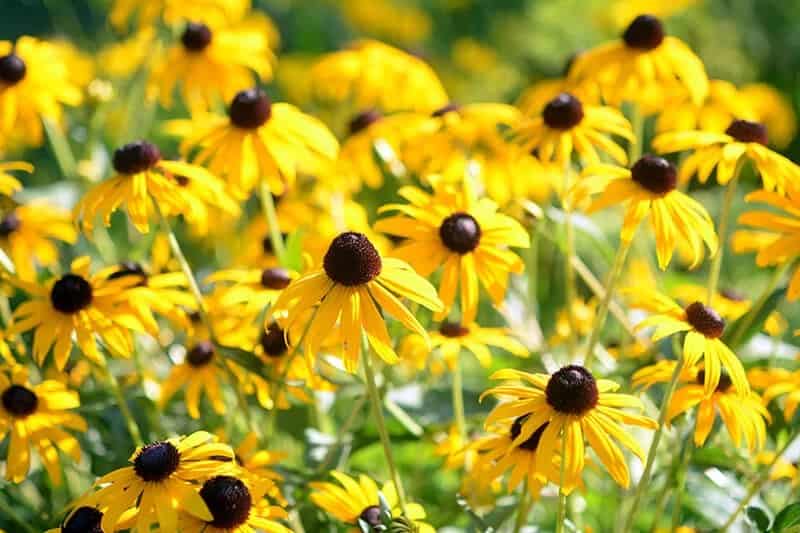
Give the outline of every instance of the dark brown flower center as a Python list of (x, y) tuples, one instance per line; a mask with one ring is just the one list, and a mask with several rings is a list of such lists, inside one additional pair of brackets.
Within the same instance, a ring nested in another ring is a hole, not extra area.
[(261, 278), (261, 285), (265, 288), (275, 290), (281, 290), (287, 287), (291, 283), (291, 279), (287, 270), (279, 267), (275, 267), (273, 268), (268, 268), (262, 271)]
[(139, 140), (127, 144), (115, 150), (113, 157), (113, 167), (115, 171), (121, 174), (134, 174), (145, 171), (151, 168), (161, 160), (161, 153), (157, 146), (149, 142), (143, 140)]
[(461, 109), (461, 105), (456, 103), (452, 102), (432, 112), (431, 117), (440, 117), (445, 115), (451, 112), (456, 112)]
[(6, 238), (16, 231), (21, 227), (21, 220), (15, 211), (12, 211), (0, 220), (0, 237)]
[[(732, 385), (732, 381), (729, 375), (725, 372), (721, 372), (718, 384), (715, 390), (717, 392), (723, 393), (727, 391)], [(698, 371), (696, 379), (697, 384), (704, 385), (705, 381), (705, 373), (704, 368)]]
[(746, 120), (738, 119), (733, 121), (727, 129), (725, 133), (729, 135), (740, 142), (747, 143), (756, 143), (764, 145), (768, 145), (768, 132), (766, 126), (760, 123)]
[(213, 343), (206, 340), (197, 343), (188, 351), (186, 359), (189, 364), (194, 367), (201, 367), (206, 365), (213, 359), (215, 351)]
[(143, 286), (147, 285), (148, 275), (144, 268), (140, 263), (133, 261), (124, 261), (118, 264), (118, 270), (109, 275), (107, 279), (118, 279), (133, 276), (140, 278), (141, 280), (137, 286)]
[(25, 77), (27, 70), (26, 64), (22, 58), (12, 52), (12, 53), (0, 57), (0, 80), (5, 83), (11, 85), (18, 83)]
[(91, 303), (93, 299), (93, 289), (89, 282), (79, 275), (69, 273), (63, 276), (55, 282), (51, 290), (50, 298), (53, 306), (57, 311), (68, 314), (74, 314), (88, 307)]
[(205, 482), (199, 493), (206, 504), (213, 518), (209, 525), (217, 528), (226, 529), (233, 529), (247, 523), (252, 505), (252, 498), (250, 492), (244, 482), (233, 476), (222, 475), (213, 477)]
[(382, 114), (376, 109), (369, 109), (356, 114), (349, 123), (349, 131), (350, 135), (354, 135), (366, 129), (383, 118)]
[(377, 531), (376, 527), (377, 528), (383, 524), (381, 513), (381, 508), (378, 506), (370, 506), (363, 510), (359, 516), (359, 518), (368, 524), (373, 530)]
[(326, 274), (335, 282), (347, 286), (353, 286), (366, 284), (380, 274), (382, 267), (382, 261), (378, 252), (365, 235), (355, 232), (345, 232), (334, 238), (324, 257), (323, 264)]
[(549, 405), (559, 412), (565, 414), (580, 415), (595, 407), (599, 398), (599, 393), (595, 379), (587, 369), (578, 365), (570, 365), (561, 368), (551, 376), (546, 387), (546, 399)]
[(456, 213), (447, 217), (442, 223), (439, 229), (439, 235), (442, 242), (446, 247), (452, 251), (463, 255), (472, 251), (479, 245), (482, 232), (477, 220), (469, 214), (465, 213)]
[(287, 352), (288, 348), (286, 340), (286, 336), (284, 330), (277, 324), (273, 322), (261, 333), (260, 343), (265, 355), (271, 357), (278, 358), (282, 356)]
[(212, 41), (212, 33), (209, 27), (203, 23), (189, 22), (186, 27), (181, 37), (181, 41), (186, 49), (195, 52), (203, 51)]
[(549, 102), (546, 105), (542, 113), (543, 119), (546, 125), (550, 128), (560, 130), (568, 130), (578, 125), (582, 120), (584, 116), (584, 112), (582, 104), (576, 97), (568, 93), (561, 93)]
[(170, 476), (178, 467), (180, 460), (180, 453), (174, 445), (168, 442), (156, 442), (143, 447), (136, 456), (134, 460), (134, 471), (141, 479), (147, 482), (161, 482)]
[(670, 162), (663, 158), (651, 155), (645, 155), (635, 163), (631, 169), (631, 175), (633, 180), (649, 191), (655, 194), (663, 195), (675, 189), (677, 184), (677, 170)]
[(639, 15), (632, 21), (623, 34), (623, 39), (627, 46), (633, 48), (641, 50), (651, 50), (656, 48), (663, 42), (665, 35), (663, 24), (657, 17), (650, 15)]
[(271, 118), (271, 101), (267, 94), (262, 90), (257, 88), (244, 90), (237, 93), (232, 102), (229, 109), (229, 117), (234, 126), (244, 129), (255, 129), (266, 123)]
[(67, 520), (61, 527), (61, 533), (103, 533), (101, 526), (101, 522), (104, 514), (97, 509), (92, 507), (83, 506), (79, 508), (72, 513)]
[(5, 410), (13, 416), (21, 418), (27, 417), (36, 411), (38, 404), (38, 399), (35, 393), (22, 385), (12, 384), (2, 394), (0, 399)]
[(469, 334), (469, 329), (456, 322), (443, 322), (440, 327), (439, 332), (444, 336), (453, 338), (457, 337), (461, 337), (465, 336)]
[[(521, 444), (518, 447), (530, 451), (535, 451), (537, 448), (542, 435), (544, 431), (548, 426), (550, 422), (547, 422), (535, 430), (533, 434)], [(530, 415), (525, 415), (515, 419), (510, 429), (510, 435), (513, 442), (522, 432), (522, 428)]]
[(725, 322), (717, 312), (710, 307), (705, 305), (697, 301), (685, 308), (687, 320), (694, 329), (708, 338), (715, 339), (721, 337), (724, 331)]

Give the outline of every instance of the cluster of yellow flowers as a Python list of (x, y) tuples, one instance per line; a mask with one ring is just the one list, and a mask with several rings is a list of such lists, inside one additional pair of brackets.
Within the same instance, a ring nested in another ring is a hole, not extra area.
[[(627, 449), (643, 462), (620, 530), (643, 526), (638, 511), (651, 496), (656, 464), (690, 462), (686, 445), (679, 459), (658, 455), (681, 414), (693, 412), (693, 445), (700, 448), (711, 438), (718, 413), (733, 444), (753, 454), (768, 445), (776, 449), (758, 459), (768, 467), (733, 514), (724, 514), (711, 526), (727, 528), (769, 479), (800, 478), (782, 455), (799, 428), (793, 418), (800, 403), (800, 373), (775, 365), (747, 369), (736, 353), (762, 324), (778, 340), (786, 329), (785, 318), (766, 306), (800, 251), (800, 167), (776, 151), (790, 143), (796, 129), (790, 107), (773, 88), (708, 79), (702, 61), (653, 14), (629, 19), (620, 38), (574, 56), (563, 79), (539, 81), (524, 91), (516, 104), (452, 102), (437, 74), (423, 59), (373, 39), (316, 58), (305, 74), (315, 114), (273, 99), (265, 88), (276, 68), (279, 33), (274, 23), (244, 0), (115, 0), (108, 20), (128, 38), (100, 51), (95, 64), (71, 45), (29, 37), (0, 42), (0, 146), (4, 157), (50, 141), (64, 181), (80, 194), (66, 209), (26, 194), (33, 165), (22, 161), (0, 162), (0, 316), (0, 439), (8, 438), (3, 470), (9, 483), (23, 483), (39, 460), (53, 486), (65, 482), (61, 453), (80, 464), (89, 424), (78, 395), (88, 387), (110, 393), (135, 449), (127, 466), (99, 474), (85, 493), (72, 501), (53, 532), (98, 531), (272, 532), (303, 531), (297, 508), (307, 499), (340, 522), (361, 531), (434, 531), (422, 506), (406, 494), (383, 413), (390, 374), (450, 376), (453, 391), (451, 427), (418, 429), (445, 434), (435, 451), (461, 473), (461, 492), (475, 512), (493, 503), (502, 483), (518, 497), (517, 530), (529, 520), (531, 500), (557, 486), (556, 530), (566, 524), (567, 496), (586, 487), (585, 467), (601, 465), (623, 489), (632, 485)], [(319, 396), (356, 384), (371, 403), (390, 479), (380, 488), (368, 475), (351, 476), (332, 466), (335, 448), (285, 496), (277, 464), (285, 455), (264, 448), (280, 430), (275, 412), (303, 404), (319, 411)], [(620, 207), (619, 244), (603, 283), (582, 259), (577, 231), (595, 211)], [(757, 266), (776, 270), (763, 294), (752, 301), (720, 286), (728, 240), (733, 253), (756, 253)], [(466, 415), (463, 379), (466, 352), (499, 384), (482, 393), (500, 400), (478, 423)], [(75, 161), (69, 147), (70, 106), (88, 109), (87, 136), (99, 145), (103, 120), (116, 148)], [(388, 38), (415, 40), (431, 31), (424, 13), (379, 3), (401, 22), (382, 29)], [(663, 271), (675, 263), (692, 270), (708, 262), (707, 284), (673, 286), (667, 295), (649, 267), (652, 258)], [(536, 283), (546, 278), (563, 296), (552, 331), (543, 331)], [(751, 167), (761, 184), (744, 199), (770, 208), (746, 211), (737, 220), (747, 228), (732, 233), (734, 200)], [(182, 394), (191, 430), (141, 428), (141, 419), (184, 412), (170, 400)], [(535, 247), (554, 242), (561, 257), (553, 272), (540, 270)], [(771, 402), (781, 404), (789, 438), (768, 435)], [(700, 187), (724, 194), (716, 221), (694, 193)], [(369, 5), (348, 0), (344, 13), (357, 24), (371, 24)], [(500, 350), (539, 372), (494, 367), (492, 352)], [(627, 378), (640, 392), (663, 383), (663, 392), (646, 401), (618, 390)], [(800, 269), (794, 269), (784, 297), (791, 302), (800, 297)], [(149, 414), (131, 408), (136, 387), (143, 387)], [(148, 122), (157, 108), (175, 111), (154, 130)], [(122, 100), (116, 89), (131, 84), (131, 98)], [(124, 359), (136, 368), (120, 382)], [(337, 483), (318, 481), (328, 470)], [(93, 255), (105, 265), (93, 270)], [(648, 219), (651, 233), (638, 231)]]

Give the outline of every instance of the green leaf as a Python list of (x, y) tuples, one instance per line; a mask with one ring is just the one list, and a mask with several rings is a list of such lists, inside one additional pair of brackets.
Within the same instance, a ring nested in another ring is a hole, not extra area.
[(304, 232), (301, 228), (292, 232), (288, 236), (285, 243), (285, 256), (284, 254), (285, 267), (297, 271), (301, 271), (303, 268), (302, 243), (303, 245)]
[(762, 307), (758, 309), (756, 315), (752, 316), (749, 312), (744, 315), (727, 327), (723, 339), (728, 345), (733, 350), (745, 344), (756, 334), (762, 329), (764, 323), (768, 317), (785, 298), (786, 289), (780, 289), (773, 292), (767, 299)]
[(749, 522), (756, 527), (758, 531), (765, 532), (769, 530), (770, 520), (765, 511), (758, 507), (750, 506), (746, 510), (746, 516)]
[(779, 533), (793, 531), (800, 531), (800, 502), (796, 502), (785, 507), (776, 515), (772, 531)]

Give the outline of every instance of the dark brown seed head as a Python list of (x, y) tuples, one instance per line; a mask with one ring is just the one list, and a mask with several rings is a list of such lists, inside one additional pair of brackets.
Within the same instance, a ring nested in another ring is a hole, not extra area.
[(382, 521), (381, 510), (379, 506), (370, 506), (363, 510), (359, 517), (359, 518), (365, 522), (375, 531), (379, 531), (377, 528), (383, 525)]
[(186, 49), (192, 52), (198, 52), (203, 50), (212, 42), (212, 33), (209, 27), (203, 23), (189, 22), (186, 27), (181, 37), (181, 41)]
[(599, 393), (595, 379), (587, 369), (578, 365), (570, 365), (561, 368), (551, 376), (546, 387), (546, 400), (551, 407), (562, 414), (580, 415), (595, 407), (599, 399)]
[(243, 481), (233, 476), (222, 475), (213, 477), (205, 482), (199, 493), (206, 504), (213, 518), (210, 523), (213, 527), (230, 530), (237, 528), (248, 521), (252, 504), (252, 498), (249, 490)]
[[(732, 385), (732, 381), (729, 375), (725, 372), (721, 372), (718, 384), (715, 390), (717, 392), (723, 393), (727, 391)], [(702, 369), (698, 371), (696, 381), (698, 385), (704, 385), (705, 381), (705, 371)]]
[(766, 126), (760, 123), (746, 120), (737, 119), (733, 121), (727, 129), (725, 133), (729, 135), (740, 142), (747, 143), (756, 143), (764, 145), (768, 145), (768, 132)]
[(369, 109), (356, 114), (349, 123), (349, 131), (350, 135), (354, 135), (366, 129), (383, 118), (381, 112), (376, 109)]
[(19, 82), (25, 77), (27, 70), (26, 64), (22, 58), (12, 52), (4, 56), (0, 57), (0, 81), (1, 81), (9, 85), (13, 85)]
[(21, 220), (15, 211), (12, 211), (0, 220), (0, 237), (6, 238), (16, 231), (21, 227)]
[(460, 212), (451, 215), (444, 219), (439, 228), (439, 235), (442, 242), (446, 247), (452, 251), (463, 255), (472, 251), (479, 245), (482, 232), (477, 220), (469, 214)]
[(366, 284), (380, 274), (382, 267), (382, 261), (378, 252), (365, 235), (355, 232), (345, 232), (334, 238), (325, 255), (323, 262), (323, 266), (326, 273), (334, 282), (347, 286), (353, 286)]
[(694, 329), (708, 338), (715, 339), (721, 337), (724, 331), (725, 326), (725, 322), (715, 310), (697, 301), (685, 308), (687, 320)]
[(655, 194), (663, 195), (670, 192), (676, 188), (677, 182), (677, 171), (674, 165), (663, 158), (651, 155), (645, 155), (635, 163), (631, 169), (631, 175), (633, 180), (649, 191)]
[(548, 127), (552, 129), (563, 130), (568, 130), (578, 125), (582, 120), (584, 116), (583, 104), (574, 95), (567, 93), (561, 93), (549, 102), (546, 105), (542, 113), (543, 120)]
[(50, 298), (53, 306), (57, 311), (67, 314), (74, 314), (88, 307), (91, 303), (93, 299), (93, 291), (89, 282), (79, 275), (69, 273), (63, 276), (55, 282), (51, 290)]
[(663, 42), (665, 35), (663, 24), (657, 17), (650, 15), (639, 15), (632, 21), (623, 34), (623, 39), (628, 47), (646, 51), (657, 48)]
[[(547, 422), (535, 430), (533, 434), (518, 447), (530, 451), (536, 451), (543, 432), (548, 427), (549, 423)], [(522, 427), (530, 415), (525, 415), (515, 419), (510, 429), (510, 435), (513, 442), (522, 432)]]
[(229, 117), (234, 126), (244, 129), (255, 129), (266, 123), (271, 118), (271, 100), (263, 90), (256, 88), (240, 91), (234, 98), (229, 109)]
[(150, 169), (161, 160), (161, 153), (157, 146), (149, 142), (143, 140), (139, 140), (127, 144), (115, 150), (113, 157), (113, 167), (115, 171), (121, 174), (135, 174)]
[(260, 338), (260, 343), (265, 356), (277, 358), (281, 357), (287, 353), (288, 347), (286, 340), (286, 336), (284, 331), (278, 324), (273, 322), (263, 331)]
[(261, 278), (261, 285), (265, 288), (275, 290), (281, 290), (287, 287), (291, 283), (291, 279), (287, 270), (279, 267), (274, 267), (272, 268), (268, 268), (262, 271)]
[(36, 411), (38, 404), (38, 397), (33, 391), (21, 385), (16, 384), (12, 384), (0, 395), (0, 400), (5, 410), (14, 417), (20, 418), (24, 418), (32, 414)]
[(103, 533), (101, 526), (101, 522), (104, 514), (94, 507), (82, 506), (75, 510), (61, 527), (61, 533)]
[(214, 356), (215, 352), (213, 343), (207, 340), (196, 343), (187, 353), (186, 360), (192, 367), (201, 367), (210, 363)]
[(443, 322), (440, 327), (439, 331), (443, 336), (452, 338), (461, 337), (465, 336), (469, 334), (469, 329), (465, 327), (459, 323), (455, 322)]
[(134, 471), (141, 479), (147, 482), (159, 482), (164, 480), (170, 476), (178, 467), (180, 460), (180, 453), (174, 445), (168, 442), (157, 442), (145, 446), (140, 450), (134, 459)]

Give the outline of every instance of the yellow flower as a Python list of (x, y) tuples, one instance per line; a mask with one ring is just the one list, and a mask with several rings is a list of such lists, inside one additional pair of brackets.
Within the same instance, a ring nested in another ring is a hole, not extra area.
[(767, 369), (769, 381), (764, 388), (764, 402), (768, 403), (780, 396), (785, 396), (783, 407), (784, 417), (787, 422), (792, 420), (800, 404), (800, 371), (789, 372), (782, 369)]
[[(722, 318), (726, 320), (735, 321), (747, 312), (751, 307), (752, 302), (743, 295), (729, 289), (723, 289), (713, 295), (711, 300), (710, 307), (717, 311)], [(707, 297), (708, 291), (706, 286), (686, 283), (678, 286), (670, 292), (677, 300), (687, 305), (696, 301), (702, 301)]]
[(218, 284), (220, 288), (215, 303), (222, 308), (237, 308), (237, 312), (244, 321), (249, 321), (274, 303), (282, 290), (289, 286), (292, 281), (298, 277), (297, 273), (277, 266), (263, 269), (235, 269), (221, 270), (207, 277), (205, 282)]
[(764, 124), (770, 133), (770, 142), (780, 149), (785, 148), (794, 139), (797, 129), (797, 119), (791, 101), (773, 87), (760, 83), (744, 85), (740, 90), (740, 94), (754, 110), (758, 121)]
[(720, 338), (724, 332), (725, 322), (714, 309), (697, 301), (683, 308), (667, 296), (652, 290), (635, 289), (628, 292), (633, 300), (630, 305), (649, 311), (653, 314), (638, 324), (637, 329), (655, 326), (651, 341), (656, 342), (680, 332), (686, 332), (683, 347), (684, 368), (694, 367), (702, 356), (704, 363), (705, 395), (712, 396), (720, 382), (723, 366), (738, 394), (747, 395), (750, 389), (742, 364), (738, 358), (725, 344)]
[(630, 124), (620, 111), (610, 107), (584, 105), (575, 95), (564, 92), (550, 100), (540, 113), (522, 118), (512, 130), (516, 140), (526, 152), (535, 150), (539, 158), (546, 163), (555, 162), (562, 166), (570, 163), (574, 151), (586, 163), (595, 164), (601, 162), (597, 151), (605, 152), (620, 164), (627, 164), (627, 153), (610, 138), (612, 134), (634, 142)]
[(215, 519), (198, 490), (200, 482), (213, 476), (228, 474), (235, 465), (233, 451), (228, 445), (218, 442), (214, 436), (204, 431), (198, 431), (188, 436), (172, 438), (152, 443), (137, 449), (128, 460), (133, 466), (123, 467), (103, 476), (95, 482), (98, 491), (85, 497), (86, 501), (108, 507), (101, 520), (102, 531), (117, 531), (121, 517), (131, 509), (137, 509), (135, 529), (148, 532), (153, 524), (158, 523), (160, 531), (177, 531), (179, 510), (191, 511), (193, 515), (208, 521)]
[(586, 301), (580, 298), (576, 298), (572, 301), (569, 311), (566, 307), (558, 310), (556, 317), (556, 322), (553, 335), (550, 340), (550, 345), (558, 345), (562, 344), (568, 340), (573, 332), (571, 332), (570, 313), (575, 321), (576, 331), (573, 333), (577, 336), (585, 336), (589, 334), (594, 326), (594, 319), (596, 315), (597, 301), (593, 299)]
[[(748, 252), (757, 252), (756, 263), (760, 268), (784, 264), (795, 259), (800, 251), (800, 223), (800, 189), (791, 186), (786, 192), (786, 196), (764, 190), (749, 193), (745, 198), (747, 202), (757, 202), (765, 204), (772, 210), (758, 210), (746, 212), (739, 217), (739, 223), (756, 228), (756, 231), (750, 230), (737, 231), (733, 237), (733, 250), (739, 253)], [(795, 268), (788, 286), (787, 299), (794, 302), (800, 295), (800, 268)]]
[(286, 503), (277, 484), (283, 480), (283, 476), (271, 468), (288, 455), (282, 452), (276, 452), (259, 448), (257, 434), (251, 430), (235, 450), (235, 459), (243, 477), (250, 477), (267, 482), (268, 489), (267, 494), (285, 507)]
[(154, 48), (161, 53), (161, 47), (155, 40), (155, 31), (152, 27), (148, 26), (142, 28), (130, 37), (124, 40), (110, 44), (100, 50), (97, 57), (97, 63), (105, 74), (115, 78), (124, 78), (133, 75), (149, 58), (154, 56)]
[(195, 0), (150, 0), (143, 2), (139, 0), (114, 0), (109, 15), (110, 22), (118, 30), (124, 29), (132, 20), (136, 21), (137, 26), (141, 28), (153, 25), (161, 18), (170, 25), (187, 20), (204, 20), (216, 23), (239, 20), (247, 13), (251, 6), (251, 0), (204, 0), (199, 2)]
[(315, 98), (325, 103), (350, 103), (357, 110), (376, 108), (383, 111), (419, 111), (429, 113), (448, 104), (448, 97), (435, 72), (421, 59), (378, 41), (364, 40), (355, 42), (348, 49), (323, 55), (311, 69), (310, 80)]
[(341, 317), (342, 340), (345, 366), (349, 372), (356, 372), (362, 347), (362, 335), (366, 335), (367, 340), (378, 356), (389, 364), (397, 363), (398, 358), (378, 306), (399, 320), (409, 329), (427, 338), (427, 333), (414, 316), (393, 293), (406, 297), (434, 311), (441, 311), (442, 305), (432, 286), (406, 263), (396, 258), (382, 258), (367, 237), (360, 233), (345, 232), (333, 239), (324, 258), (322, 267), (312, 270), (290, 284), (274, 304), (274, 311), (286, 310), (288, 314), (285, 330), (291, 330), (295, 321), (306, 317), (306, 312), (318, 305), (315, 313), (307, 323), (308, 330), (305, 336), (305, 354), (309, 359), (315, 355), (325, 339), (332, 334), (335, 325)]
[[(694, 436), (694, 444), (699, 447), (704, 444), (712, 429), (718, 412), (736, 446), (740, 446), (743, 438), (749, 450), (753, 451), (762, 447), (766, 439), (766, 424), (771, 418), (759, 395), (750, 391), (740, 394), (731, 388), (732, 382), (726, 373), (722, 373), (712, 395), (707, 395), (705, 388), (705, 371), (701, 368), (683, 366), (678, 380), (684, 384), (675, 390), (667, 410), (667, 423), (696, 406), (698, 406)], [(669, 383), (677, 362), (666, 360), (640, 369), (633, 376), (633, 385), (648, 387), (656, 383)]]
[(651, 90), (669, 90), (679, 87), (688, 92), (692, 101), (698, 106), (708, 93), (708, 79), (702, 62), (685, 43), (674, 37), (666, 35), (662, 22), (652, 15), (638, 15), (626, 28), (620, 40), (604, 44), (580, 54), (570, 69), (569, 78), (573, 83), (594, 82), (600, 86), (604, 98), (613, 105), (618, 105), (625, 101), (638, 101)]
[(510, 272), (520, 273), (523, 269), (523, 262), (509, 247), (528, 248), (530, 239), (523, 227), (511, 217), (497, 212), (497, 205), (487, 198), (476, 199), (471, 190), (441, 185), (435, 187), (433, 196), (413, 187), (402, 187), (397, 193), (411, 204), (389, 204), (380, 208), (379, 212), (398, 211), (400, 215), (384, 218), (376, 223), (375, 230), (406, 239), (392, 253), (411, 264), (422, 276), (428, 276), (442, 266), (442, 276), (438, 294), (445, 306), (436, 316), (438, 320), (443, 319), (452, 307), (460, 284), (461, 323), (473, 322), (477, 314), (479, 299), (479, 282), (485, 287), (495, 305), (500, 305), (505, 296)]
[(418, 43), (426, 38), (430, 34), (432, 23), (430, 17), (425, 11), (412, 5), (398, 3), (392, 0), (343, 0), (341, 7), (342, 12), (349, 24), (361, 33), (365, 33), (408, 45)]
[[(386, 482), (379, 491), (378, 487), (372, 479), (364, 475), (360, 475), (358, 480), (338, 471), (332, 471), (331, 474), (342, 486), (329, 482), (313, 482), (309, 484), (312, 490), (310, 498), (315, 504), (338, 520), (348, 525), (357, 526), (360, 519), (373, 527), (382, 524), (380, 493), (388, 504), (393, 518), (401, 516), (402, 512), (399, 507), (397, 494), (393, 482)], [(435, 533), (433, 527), (423, 521), (426, 515), (422, 506), (417, 503), (409, 502), (404, 506), (408, 514), (407, 518), (412, 520), (420, 533)], [(357, 528), (350, 531), (359, 531)]]
[(57, 381), (47, 380), (37, 385), (30, 385), (25, 367), (13, 366), (10, 373), (0, 372), (0, 442), (10, 433), (5, 469), (5, 478), (15, 483), (21, 483), (28, 474), (30, 463), (30, 448), (34, 445), (53, 485), (59, 486), (62, 480), (62, 469), (59, 462), (59, 451), (69, 456), (76, 462), (80, 461), (81, 451), (79, 442), (63, 429), (86, 433), (88, 428), (84, 418), (69, 410), (78, 408), (80, 403), (78, 394)]
[(730, 124), (724, 133), (696, 131), (673, 132), (661, 134), (654, 139), (652, 145), (654, 149), (660, 153), (670, 153), (694, 149), (694, 153), (687, 157), (681, 165), (679, 176), (680, 183), (684, 183), (697, 173), (700, 183), (705, 183), (715, 167), (717, 182), (721, 185), (726, 185), (733, 177), (738, 166), (743, 164), (748, 158), (759, 172), (764, 189), (785, 194), (789, 185), (800, 180), (800, 168), (791, 161), (767, 148), (767, 129), (760, 123), (737, 119)]
[(125, 311), (122, 305), (128, 297), (127, 290), (138, 282), (130, 278), (107, 279), (109, 271), (102, 271), (90, 276), (90, 259), (84, 256), (72, 261), (70, 272), (43, 285), (10, 277), (9, 282), (27, 292), (34, 299), (20, 304), (14, 311), (14, 323), (9, 329), (9, 334), (18, 334), (33, 329), (33, 356), (40, 366), (52, 348), (57, 369), (64, 370), (74, 342), (84, 355), (97, 364), (103, 364), (104, 358), (99, 349), (95, 337), (99, 336), (111, 354), (118, 357), (130, 357), (133, 350), (133, 342), (129, 327), (141, 332), (146, 330), (136, 317)]
[(22, 161), (13, 161), (9, 162), (0, 163), (0, 195), (11, 196), (22, 189), (22, 183), (9, 172), (11, 171), (23, 171), (28, 173), (32, 173), (34, 169), (33, 165)]
[(721, 133), (725, 131), (734, 119), (758, 120), (758, 116), (751, 104), (732, 83), (722, 80), (710, 80), (708, 96), (702, 102), (698, 104), (691, 100), (685, 92), (679, 90), (677, 97), (669, 100), (669, 104), (663, 107), (656, 122), (656, 133), (675, 131), (701, 130)]
[(225, 413), (225, 405), (222, 395), (221, 382), (227, 381), (226, 371), (220, 366), (229, 364), (225, 361), (220, 361), (216, 354), (215, 346), (209, 341), (201, 341), (187, 347), (184, 362), (173, 367), (161, 386), (159, 404), (163, 407), (179, 389), (185, 389), (184, 399), (189, 416), (194, 419), (200, 419), (200, 396), (204, 391), (214, 411), (220, 415)]
[(0, 132), (4, 139), (12, 138), (33, 146), (41, 145), (43, 141), (43, 130), (42, 119), (53, 121), (56, 125), (60, 124), (62, 116), (62, 105), (74, 106), (80, 104), (82, 99), (81, 89), (71, 79), (68, 65), (60, 49), (54, 44), (28, 36), (22, 36), (14, 43), (7, 41), (0, 41)]
[[(792, 487), (796, 487), (800, 482), (800, 463), (792, 463), (787, 460), (782, 458), (778, 458), (773, 467), (770, 473), (770, 479), (774, 481), (784, 479), (790, 480)], [(775, 452), (771, 451), (763, 451), (756, 455), (754, 459), (757, 464), (766, 465), (771, 465), (775, 459)]]
[(544, 426), (537, 440), (535, 464), (538, 472), (548, 472), (555, 457), (560, 454), (558, 438), (566, 439), (564, 456), (559, 459), (563, 464), (565, 484), (561, 489), (568, 493), (578, 485), (585, 462), (585, 438), (616, 482), (625, 487), (629, 486), (630, 478), (627, 463), (614, 438), (644, 461), (644, 453), (637, 441), (623, 430), (620, 423), (654, 429), (658, 426), (655, 421), (647, 417), (621, 411), (621, 407), (643, 408), (641, 402), (633, 396), (615, 393), (619, 386), (611, 380), (597, 379), (583, 366), (572, 365), (563, 367), (551, 375), (538, 373), (534, 374), (508, 369), (495, 372), (490, 378), (494, 380), (511, 380), (525, 383), (521, 385), (508, 383), (488, 389), (480, 396), (492, 395), (511, 398), (496, 406), (485, 420), (487, 427), (498, 421), (519, 421), (520, 427), (513, 437), (511, 449), (523, 446)]
[(164, 107), (171, 108), (174, 89), (179, 83), (182, 100), (193, 114), (206, 112), (222, 101), (229, 101), (241, 88), (253, 86), (256, 81), (253, 72), (263, 81), (271, 80), (275, 56), (271, 50), (267, 32), (259, 24), (247, 21), (230, 26), (214, 27), (198, 22), (187, 22), (179, 43), (167, 49), (162, 58), (154, 67), (150, 80), (150, 90), (156, 94)]
[(576, 186), (574, 193), (578, 198), (585, 194), (601, 193), (588, 207), (589, 213), (617, 204), (625, 204), (625, 212), (621, 235), (623, 241), (628, 242), (632, 240), (641, 221), (649, 214), (655, 238), (658, 261), (661, 268), (666, 269), (679, 242), (688, 245), (692, 259), (692, 267), (697, 266), (704, 257), (704, 242), (712, 254), (717, 250), (718, 242), (713, 223), (708, 213), (701, 204), (676, 188), (677, 182), (677, 172), (674, 166), (663, 158), (646, 155), (629, 169), (603, 164), (592, 166), (584, 171), (584, 177)]
[(298, 171), (313, 172), (336, 158), (339, 146), (335, 138), (319, 120), (286, 103), (273, 103), (262, 89), (254, 88), (237, 92), (228, 109), (228, 116), (209, 114), (186, 120), (171, 121), (167, 126), (168, 132), (182, 137), (181, 150), (184, 155), (195, 152), (191, 160), (196, 164), (208, 166), (211, 172), (227, 180), (234, 194), (245, 199), (261, 180), (266, 180), (273, 195), (281, 195), (293, 187)]
[[(59, 527), (47, 530), (45, 533), (65, 533), (73, 531), (102, 531), (101, 526), (101, 522), (104, 514), (105, 506), (102, 511), (94, 505), (79, 505), (67, 513)], [(120, 529), (128, 529), (133, 525), (136, 513), (128, 512), (121, 517), (118, 525)]]

